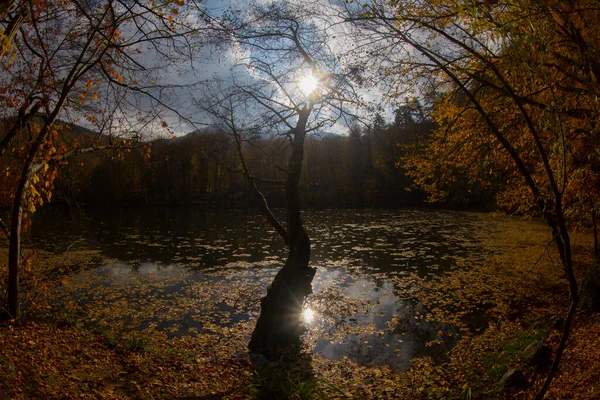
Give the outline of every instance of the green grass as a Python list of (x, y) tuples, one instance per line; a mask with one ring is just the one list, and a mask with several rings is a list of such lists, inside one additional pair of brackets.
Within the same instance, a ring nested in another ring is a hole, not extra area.
[(455, 393), (455, 397), (467, 400), (473, 396), (473, 393), (477, 393), (485, 398), (494, 398), (498, 396), (502, 390), (498, 383), (504, 374), (515, 365), (516, 362), (521, 358), (523, 350), (532, 342), (537, 340), (541, 341), (545, 335), (547, 330), (546, 328), (532, 326), (523, 331), (517, 333), (510, 338), (485, 352), (481, 360), (481, 366), (483, 366), (484, 374), (472, 374), (480, 377), (476, 381), (472, 381), (462, 392)]
[(152, 342), (150, 338), (138, 332), (134, 332), (123, 338), (123, 345), (125, 349), (131, 352), (146, 352), (150, 350), (152, 346)]
[(77, 316), (63, 309), (58, 309), (56, 313), (52, 315), (51, 319), (54, 324), (59, 328), (72, 327), (81, 327), (81, 324)]
[(297, 364), (273, 362), (261, 367), (255, 371), (255, 382), (250, 391), (253, 399), (283, 399), (306, 400), (318, 400), (327, 398), (324, 389), (326, 384), (313, 375), (312, 371), (304, 368), (302, 364)]
[(546, 333), (547, 329), (538, 327), (538, 328), (531, 327), (514, 335), (511, 339), (504, 342), (499, 350), (494, 352), (488, 352), (483, 361), (487, 373), (483, 382), (483, 388), (493, 388), (490, 394), (497, 394), (501, 389), (497, 384), (502, 377), (521, 356), (524, 349), (532, 342), (537, 340), (541, 341)]
[(102, 331), (101, 335), (103, 339), (103, 343), (107, 348), (111, 349), (115, 349), (117, 346), (117, 339), (115, 333), (111, 331), (108, 330), (103, 332)]

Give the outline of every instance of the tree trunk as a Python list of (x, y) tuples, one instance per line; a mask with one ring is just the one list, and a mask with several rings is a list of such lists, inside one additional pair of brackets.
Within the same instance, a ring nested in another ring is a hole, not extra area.
[[(13, 42), (14, 38), (16, 34), (19, 30), (24, 20), (24, 15), (22, 12), (18, 12), (15, 16), (11, 18), (9, 23), (3, 34), (5, 36), (2, 47), (0, 47), (0, 61), (10, 48)], [(5, 14), (2, 18), (3, 19), (7, 18)]]
[(554, 377), (558, 371), (558, 369), (570, 332), (570, 327), (576, 312), (579, 299), (579, 293), (577, 293), (571, 300), (569, 308), (564, 324), (561, 339), (558, 346), (555, 357), (551, 365), (550, 369), (542, 386), (536, 394), (533, 400), (542, 400), (547, 392)]
[(289, 250), (288, 258), (284, 266), (277, 274), (267, 291), (267, 295), (261, 300), (261, 312), (249, 344), (249, 349), (270, 358), (277, 356), (282, 349), (299, 345), (299, 339), (302, 332), (300, 321), (304, 300), (312, 291), (312, 280), (316, 272), (315, 268), (309, 267), (310, 251), (310, 240), (302, 225), (298, 187), (301, 174), (307, 123), (312, 107), (310, 100), (300, 112), (297, 124), (293, 131), (292, 152), (288, 163), (286, 185), (286, 204), (287, 236), (286, 240)]
[(302, 332), (302, 328), (299, 322), (302, 311), (304, 300), (312, 291), (311, 285), (316, 269), (309, 266), (310, 248), (310, 241), (307, 234), (302, 230), (297, 237), (291, 248), (287, 261), (284, 266), (277, 274), (267, 291), (267, 295), (261, 300), (261, 313), (254, 330), (248, 348), (254, 352), (262, 354), (268, 358), (273, 358), (283, 349), (299, 345), (299, 339)]
[(8, 310), (9, 318), (14, 319), (20, 319), (19, 286), (19, 274), (20, 252), (20, 237), (22, 214), (22, 202), (15, 199), (11, 222), (10, 238), (9, 247), (8, 283), (8, 295), (7, 299), (8, 303)]
[(19, 271), (21, 244), (20, 238), (21, 232), (23, 209), (33, 169), (34, 160), (37, 153), (46, 138), (48, 131), (47, 124), (41, 131), (31, 148), (21, 174), (14, 201), (11, 219), (9, 247), (8, 286), (8, 313), (11, 319), (20, 319), (21, 315), (19, 297)]
[(594, 258), (598, 257), (600, 255), (600, 251), (598, 239), (598, 228), (596, 215), (596, 211), (595, 207), (592, 207), (591, 215), (592, 217), (593, 230), (594, 248)]

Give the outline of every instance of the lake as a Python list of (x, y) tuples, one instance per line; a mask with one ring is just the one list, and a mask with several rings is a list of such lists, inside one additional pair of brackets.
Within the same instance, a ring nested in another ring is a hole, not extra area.
[[(438, 303), (434, 314), (432, 301), (423, 301), (428, 280), (452, 278), (454, 272), (479, 268), (495, 254), (514, 251), (526, 242), (544, 245), (550, 235), (542, 222), (470, 212), (417, 210), (320, 210), (304, 212), (305, 225), (312, 242), (311, 264), (317, 268), (312, 295), (305, 306), (303, 317), (307, 330), (305, 341), (308, 350), (331, 359), (348, 358), (358, 363), (379, 365), (386, 364), (398, 369), (408, 368), (412, 358), (426, 355), (441, 359), (461, 335), (475, 333), (486, 327), (490, 319), (486, 311), (493, 305), (490, 299), (478, 298), (462, 304)], [(142, 330), (174, 336), (213, 333), (229, 337), (253, 324), (259, 312), (259, 302), (272, 278), (285, 261), (286, 251), (282, 242), (259, 213), (252, 211), (218, 211), (195, 208), (130, 208), (67, 214), (50, 208), (39, 212), (26, 238), (30, 245), (56, 253), (95, 249), (110, 261), (99, 264), (96, 268), (79, 272), (57, 291), (60, 305), (75, 311), (85, 323), (116, 330)]]

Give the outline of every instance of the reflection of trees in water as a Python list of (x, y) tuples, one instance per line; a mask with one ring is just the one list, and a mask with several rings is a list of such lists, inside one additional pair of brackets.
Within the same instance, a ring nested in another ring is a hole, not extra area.
[[(467, 259), (471, 262), (475, 261), (485, 253), (480, 243), (483, 234), (490, 234), (494, 227), (488, 224), (475, 214), (439, 211), (415, 210), (395, 211), (371, 211), (343, 214), (332, 217), (330, 211), (314, 211), (307, 216), (307, 223), (311, 228), (315, 249), (312, 262), (325, 263), (341, 255), (353, 261), (353, 265), (360, 267), (366, 266), (376, 269), (372, 272), (382, 272), (387, 273), (400, 270), (412, 270), (418, 272), (421, 277), (464, 266)], [(332, 251), (331, 245), (342, 245)]]
[(255, 249), (244, 252), (246, 261), (253, 262), (263, 260), (269, 249), (280, 247), (272, 239), (272, 235), (265, 235), (264, 230), (258, 228), (262, 225), (255, 222), (256, 216), (244, 217), (238, 213), (230, 214), (221, 214), (206, 212), (202, 210), (185, 210), (161, 215), (158, 224), (153, 216), (137, 218), (137, 227), (127, 229), (124, 233), (98, 232), (98, 239), (105, 242), (112, 237), (118, 237), (120, 241), (111, 243), (106, 249), (107, 255), (127, 260), (132, 256), (163, 263), (177, 263), (184, 266), (197, 267), (222, 265), (240, 258), (236, 253), (243, 249), (267, 242), (262, 252)]
[(105, 256), (129, 263), (152, 262), (167, 264), (172, 263), (190, 267), (223, 265), (241, 258), (233, 250), (246, 248), (244, 261), (261, 261), (273, 251), (277, 251), (281, 246), (274, 242), (271, 234), (265, 233), (264, 224), (256, 221), (258, 216), (253, 215), (247, 216), (238, 211), (222, 213), (190, 208), (177, 209), (166, 208), (156, 208), (108, 210), (94, 210), (74, 221), (69, 216), (49, 213), (38, 218), (38, 223), (30, 237), (32, 242), (44, 249), (60, 252), (65, 250), (73, 240), (82, 239), (74, 249), (83, 247), (100, 249)]
[[(138, 208), (88, 211), (84, 216), (78, 213), (60, 214), (54, 210), (36, 216), (36, 223), (30, 236), (32, 242), (44, 249), (62, 252), (79, 239), (84, 239), (74, 244), (73, 249), (88, 247), (101, 250), (106, 256), (124, 261), (146, 261), (187, 265), (195, 267), (221, 265), (240, 259), (251, 262), (260, 261), (273, 253), (282, 255), (281, 247), (259, 216), (238, 211), (216, 212), (199, 208)], [(474, 214), (449, 212), (410, 210), (398, 211), (327, 211), (306, 211), (307, 225), (313, 239), (312, 264), (323, 265), (343, 259), (350, 261), (342, 267), (360, 269), (371, 268), (370, 273), (388, 273), (405, 270), (414, 270), (421, 276), (462, 266), (467, 258), (471, 260), (484, 251), (479, 244), (480, 232), (494, 230)]]
[[(312, 263), (320, 268), (315, 285), (317, 310), (324, 320), (322, 338), (317, 341), (317, 351), (329, 351), (328, 357), (339, 358), (345, 355), (359, 362), (388, 363), (402, 369), (413, 356), (435, 355), (452, 346), (456, 340), (457, 328), (420, 318), (426, 312), (418, 301), (412, 300), (411, 286), (425, 276), (434, 276), (448, 270), (468, 267), (487, 251), (482, 247), (481, 238), (513, 227), (476, 214), (448, 212), (410, 210), (398, 211), (306, 211), (306, 217), (314, 245)], [(256, 272), (246, 267), (252, 263), (283, 259), (284, 250), (259, 216), (240, 212), (217, 212), (191, 208), (146, 208), (148, 209), (98, 210), (87, 214), (66, 216), (50, 212), (40, 216), (31, 233), (31, 240), (42, 248), (64, 251), (73, 241), (82, 238), (72, 249), (86, 247), (101, 250), (105, 256), (119, 260), (128, 268), (139, 271), (147, 266), (214, 267), (218, 274), (229, 274), (235, 278), (235, 282), (228, 277), (228, 284), (239, 288), (254, 284)], [(239, 271), (222, 267), (235, 261), (244, 266)], [(375, 326), (374, 332), (361, 330), (368, 326)]]

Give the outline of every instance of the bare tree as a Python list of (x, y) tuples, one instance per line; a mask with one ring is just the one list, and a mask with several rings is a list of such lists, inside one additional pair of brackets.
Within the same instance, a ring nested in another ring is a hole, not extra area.
[[(352, 107), (358, 107), (360, 99), (353, 90), (352, 80), (357, 77), (357, 70), (348, 68), (340, 60), (340, 56), (330, 46), (333, 26), (324, 13), (326, 9), (316, 2), (299, 4), (279, 2), (268, 5), (254, 5), (251, 10), (238, 19), (229, 19), (224, 22), (224, 32), (237, 51), (238, 61), (232, 69), (231, 79), (210, 83), (198, 105), (214, 117), (219, 126), (234, 137), (242, 171), (261, 202), (262, 210), (268, 221), (286, 244), (289, 251), (286, 263), (277, 274), (261, 302), (261, 312), (249, 345), (250, 350), (272, 357), (280, 350), (299, 343), (301, 328), (299, 321), (305, 297), (312, 292), (311, 283), (317, 269), (310, 266), (310, 240), (302, 220), (299, 190), (304, 154), (304, 144), (308, 133), (321, 131), (349, 117)], [(255, 137), (268, 136), (279, 137), (281, 144), (279, 148), (287, 154), (287, 164), (276, 166), (283, 179), (266, 181), (252, 172), (245, 159), (245, 148)], [(263, 184), (283, 185), (285, 192), (285, 223), (280, 223), (260, 189)]]

